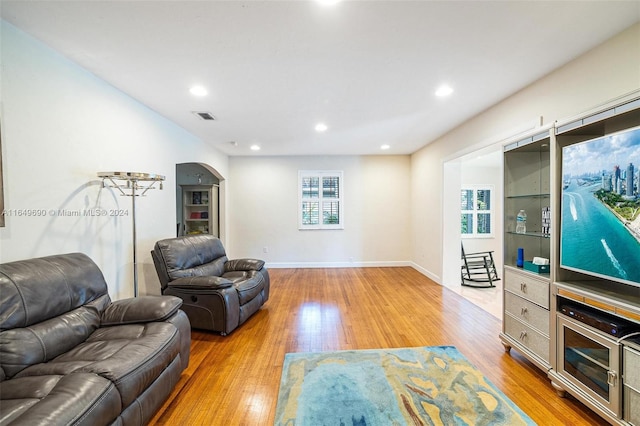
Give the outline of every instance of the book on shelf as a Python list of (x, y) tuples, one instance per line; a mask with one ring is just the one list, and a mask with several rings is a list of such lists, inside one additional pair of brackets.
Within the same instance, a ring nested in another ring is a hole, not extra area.
[(546, 206), (542, 208), (542, 232), (543, 236), (548, 237), (550, 236), (551, 228), (551, 214), (550, 207)]
[(202, 192), (200, 191), (196, 191), (192, 192), (192, 204), (202, 204)]
[(190, 219), (201, 219), (202, 217), (202, 212), (191, 212), (190, 215)]

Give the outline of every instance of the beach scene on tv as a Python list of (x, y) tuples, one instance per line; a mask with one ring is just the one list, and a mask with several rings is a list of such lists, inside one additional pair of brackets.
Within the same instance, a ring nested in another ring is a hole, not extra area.
[(561, 204), (561, 235), (560, 262), (563, 267), (603, 278), (640, 286), (640, 171), (640, 127), (562, 148), (562, 166), (563, 186)]

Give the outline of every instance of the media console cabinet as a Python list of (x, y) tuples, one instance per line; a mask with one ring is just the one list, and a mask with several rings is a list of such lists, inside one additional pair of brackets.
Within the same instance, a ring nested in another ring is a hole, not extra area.
[(640, 290), (634, 287), (595, 281), (553, 282), (552, 295), (556, 327), (555, 351), (557, 355), (557, 365), (547, 372), (553, 386), (561, 397), (568, 392), (613, 424), (640, 425)]
[[(576, 118), (562, 121), (507, 141), (504, 145), (504, 253), (503, 325), (500, 338), (507, 352), (514, 348), (546, 373), (559, 396), (570, 394), (597, 413), (610, 424), (624, 426), (640, 426), (640, 313), (640, 283), (626, 283), (609, 280), (560, 265), (560, 248), (561, 206), (564, 180), (562, 174), (562, 151), (564, 147), (640, 126), (640, 90)], [(550, 260), (549, 269), (536, 272), (524, 267), (516, 255), (523, 248), (525, 261), (539, 256)], [(516, 215), (521, 208), (527, 212), (527, 228), (525, 233), (515, 232)]]

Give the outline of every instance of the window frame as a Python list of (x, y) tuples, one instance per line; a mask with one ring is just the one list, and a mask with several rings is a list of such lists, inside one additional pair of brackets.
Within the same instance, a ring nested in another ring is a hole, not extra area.
[[(301, 230), (339, 230), (344, 229), (344, 180), (343, 171), (339, 170), (298, 170), (298, 229)], [(303, 206), (303, 202), (317, 202), (318, 204), (318, 213), (319, 223), (315, 224), (307, 224), (303, 223), (303, 215), (304, 211)], [(338, 202), (338, 223), (323, 223), (323, 205), (329, 202)], [(319, 178), (318, 197), (305, 197), (303, 194), (303, 178), (313, 178)], [(323, 178), (338, 177), (337, 197), (325, 197), (323, 189)]]
[[(473, 196), (472, 203), (473, 209), (469, 210), (463, 209), (460, 203), (460, 227), (461, 237), (466, 239), (481, 238), (495, 238), (495, 192), (495, 186), (487, 184), (479, 185), (462, 185), (460, 192), (460, 198), (463, 191), (472, 191)], [(490, 233), (477, 233), (478, 216), (481, 214), (489, 214)], [(490, 208), (486, 210), (478, 210), (478, 191), (489, 191), (490, 195)], [(472, 233), (462, 233), (462, 214), (472, 214), (473, 220)]]

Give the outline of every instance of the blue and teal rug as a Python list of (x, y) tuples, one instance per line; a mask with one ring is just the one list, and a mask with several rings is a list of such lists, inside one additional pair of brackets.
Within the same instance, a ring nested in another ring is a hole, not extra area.
[(283, 426), (307, 426), (324, 425), (328, 426), (449, 425), (536, 425), (533, 421), (475, 368), (454, 346), (342, 351), (319, 353), (290, 353), (285, 356), (274, 425)]

